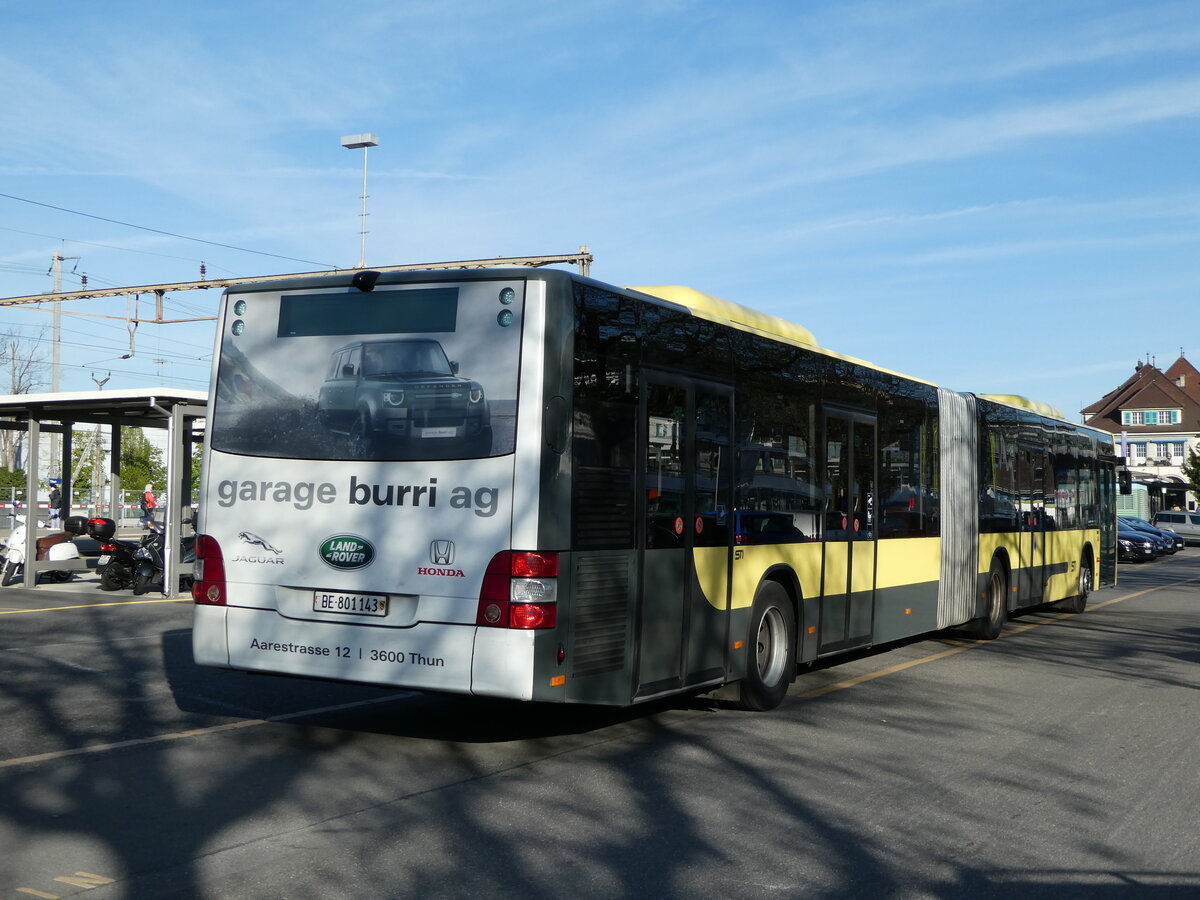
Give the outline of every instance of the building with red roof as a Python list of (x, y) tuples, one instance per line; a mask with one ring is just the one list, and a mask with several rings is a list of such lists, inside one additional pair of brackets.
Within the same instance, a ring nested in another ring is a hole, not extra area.
[(1181, 467), (1191, 451), (1200, 452), (1200, 371), (1182, 355), (1165, 372), (1148, 362), (1138, 362), (1132, 375), (1121, 385), (1082, 411), (1086, 424), (1112, 433), (1136, 481), (1151, 485), (1155, 508), (1196, 508), (1197, 497), (1188, 491)]

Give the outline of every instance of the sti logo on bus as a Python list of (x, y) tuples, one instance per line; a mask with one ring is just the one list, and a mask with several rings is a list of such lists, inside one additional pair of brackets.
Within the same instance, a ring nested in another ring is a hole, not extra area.
[(319, 552), (323, 561), (334, 568), (343, 569), (357, 569), (369, 565), (373, 560), (375, 553), (373, 546), (366, 540), (355, 535), (341, 534), (329, 537), (321, 544)]

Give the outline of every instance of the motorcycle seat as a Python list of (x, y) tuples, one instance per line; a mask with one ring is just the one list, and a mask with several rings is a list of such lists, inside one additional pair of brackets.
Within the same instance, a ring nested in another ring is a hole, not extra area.
[(74, 535), (69, 532), (64, 532), (38, 538), (36, 541), (36, 557), (39, 561), (49, 559), (48, 555), (50, 548), (59, 544), (71, 541)]

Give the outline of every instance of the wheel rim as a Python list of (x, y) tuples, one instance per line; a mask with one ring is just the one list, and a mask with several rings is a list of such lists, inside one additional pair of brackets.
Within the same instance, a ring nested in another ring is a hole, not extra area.
[(770, 607), (765, 611), (758, 628), (757, 639), (757, 669), (760, 678), (765, 685), (774, 685), (782, 676), (785, 666), (787, 642), (783, 615), (777, 607)]
[(1080, 595), (1085, 598), (1091, 593), (1094, 585), (1094, 575), (1091, 565), (1085, 564), (1081, 569), (1080, 573), (1079, 584)]
[(989, 590), (989, 603), (988, 612), (990, 621), (994, 625), (1002, 625), (1004, 606), (1004, 581), (1002, 575), (998, 572), (993, 572), (990, 579)]

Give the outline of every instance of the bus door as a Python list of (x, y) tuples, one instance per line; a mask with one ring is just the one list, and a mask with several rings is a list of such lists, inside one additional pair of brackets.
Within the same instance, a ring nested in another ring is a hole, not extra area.
[(1045, 553), (1045, 491), (1046, 453), (1044, 448), (1023, 444), (1019, 446), (1017, 472), (1017, 487), (1021, 516), (1021, 529), (1019, 539), (1020, 571), (1018, 585), (1019, 602), (1025, 605), (1041, 602), (1043, 594)]
[(1118, 480), (1114, 457), (1102, 456), (1096, 470), (1097, 512), (1101, 534), (1101, 555), (1096, 585), (1098, 587), (1115, 583), (1117, 570), (1117, 531), (1116, 512)]
[(860, 413), (827, 411), (824, 418), (826, 482), (823, 537), (824, 545), (823, 588), (820, 607), (819, 652), (826, 652), (869, 643), (872, 637), (874, 604), (876, 516), (875, 504), (876, 422), (873, 416)]
[(732, 507), (731, 474), (732, 392), (728, 388), (666, 375), (646, 374), (642, 392), (641, 490), (642, 556), (635, 696), (647, 696), (671, 689), (723, 678), (725, 665)]

